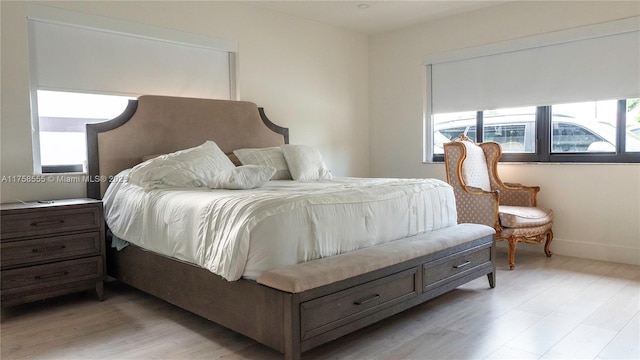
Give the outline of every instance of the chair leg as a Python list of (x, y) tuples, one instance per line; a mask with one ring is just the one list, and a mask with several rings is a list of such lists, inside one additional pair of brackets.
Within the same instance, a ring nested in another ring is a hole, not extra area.
[(508, 258), (510, 269), (511, 270), (513, 270), (515, 266), (515, 255), (517, 243), (517, 239), (514, 238), (514, 237), (510, 237), (512, 238), (507, 239), (508, 245)]
[(549, 230), (548, 234), (547, 232), (547, 239), (545, 243), (544, 250), (547, 257), (551, 257), (553, 253), (550, 250), (550, 243), (552, 242), (553, 238), (553, 234), (552, 230)]

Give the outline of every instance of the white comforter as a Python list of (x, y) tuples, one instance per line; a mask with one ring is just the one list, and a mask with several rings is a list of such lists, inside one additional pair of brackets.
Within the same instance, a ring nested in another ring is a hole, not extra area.
[(106, 223), (115, 236), (149, 250), (199, 265), (231, 281), (244, 277), (255, 278), (265, 270), (350, 251), (454, 225), (457, 219), (453, 190), (447, 183), (434, 179), (369, 179), (341, 178), (317, 182), (271, 181), (262, 188), (250, 190), (213, 190), (205, 188), (179, 188), (145, 191), (140, 187), (123, 182), (111, 183), (104, 197)]

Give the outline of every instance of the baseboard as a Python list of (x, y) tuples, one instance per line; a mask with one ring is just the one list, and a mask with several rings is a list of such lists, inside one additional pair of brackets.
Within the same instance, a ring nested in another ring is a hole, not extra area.
[[(640, 248), (636, 247), (630, 247), (608, 244), (594, 243), (554, 238), (551, 244), (551, 250), (554, 254), (613, 262), (637, 265), (640, 265)], [(543, 252), (543, 246), (534, 244), (518, 243), (517, 250), (534, 251)], [(499, 242), (497, 246), (506, 247), (506, 242)]]

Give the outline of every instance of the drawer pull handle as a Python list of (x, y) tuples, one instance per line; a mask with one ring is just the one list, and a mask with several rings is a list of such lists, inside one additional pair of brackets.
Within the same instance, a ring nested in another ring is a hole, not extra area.
[(375, 294), (371, 296), (363, 299), (357, 300), (352, 304), (356, 305), (362, 305), (380, 298), (380, 296), (379, 294)]
[(470, 261), (466, 261), (458, 265), (455, 265), (452, 267), (456, 269), (464, 267), (470, 264)]
[(40, 280), (44, 279), (57, 277), (64, 276), (68, 275), (70, 273), (67, 271), (60, 271), (62, 272), (51, 273), (53, 274), (40, 275), (36, 275), (35, 278), (36, 280)]
[(40, 248), (32, 249), (32, 253), (43, 253), (53, 251), (62, 250), (66, 248), (66, 245), (61, 245), (59, 246), (55, 246), (44, 248)]
[(36, 222), (32, 222), (31, 225), (32, 226), (36, 227), (41, 226), (45, 226), (63, 224), (64, 222), (65, 221), (61, 219), (59, 220), (46, 221)]

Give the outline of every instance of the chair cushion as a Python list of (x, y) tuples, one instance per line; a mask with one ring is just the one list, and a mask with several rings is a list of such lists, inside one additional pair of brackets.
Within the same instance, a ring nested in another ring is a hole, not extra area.
[(533, 227), (540, 226), (551, 223), (553, 220), (553, 210), (539, 207), (529, 207), (513, 206), (499, 205), (499, 216), (501, 225), (506, 228), (514, 228)]
[(504, 228), (500, 234), (501, 239), (511, 238), (512, 236), (526, 238), (531, 238), (536, 237), (551, 231), (552, 223), (550, 223), (540, 226), (531, 227), (513, 228)]
[(487, 166), (486, 158), (483, 149), (474, 143), (467, 141), (460, 141), (466, 147), (466, 157), (462, 165), (462, 178), (465, 183), (465, 185), (479, 188), (487, 191), (491, 191), (491, 188)]

